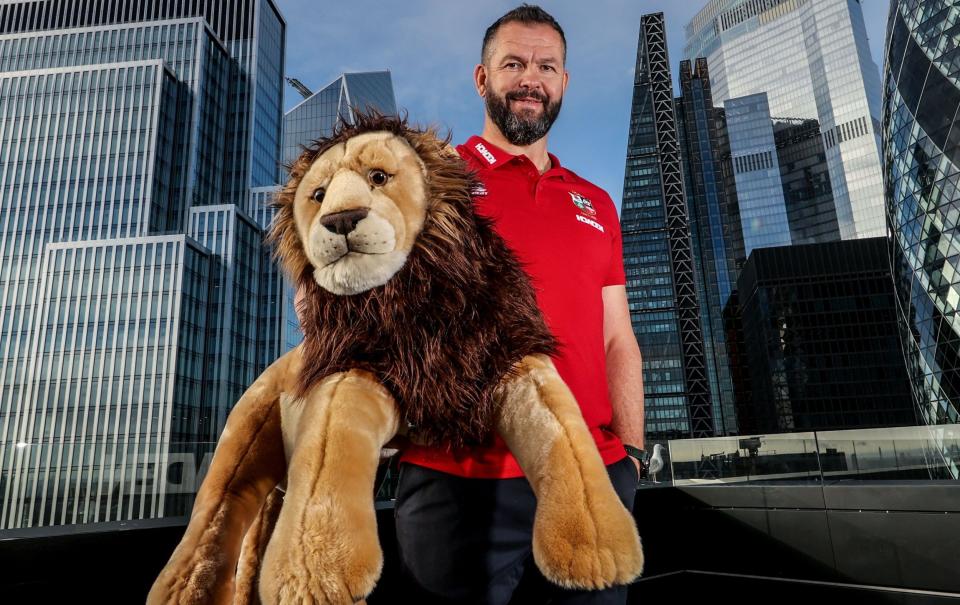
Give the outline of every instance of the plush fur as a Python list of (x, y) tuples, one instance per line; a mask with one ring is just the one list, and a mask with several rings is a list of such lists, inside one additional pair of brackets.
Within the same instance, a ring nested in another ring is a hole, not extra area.
[(293, 167), (291, 183), (297, 183), (315, 159), (334, 146), (365, 132), (391, 132), (407, 141), (425, 164), (430, 201), (424, 226), (403, 268), (386, 284), (352, 296), (338, 296), (318, 285), (293, 225), (296, 187), (289, 186), (276, 198), (277, 216), (272, 233), (279, 259), (306, 294), (299, 312), (304, 332), (306, 371), (299, 377), (298, 394), (303, 394), (328, 375), (354, 368), (365, 368), (380, 378), (396, 399), (404, 419), (416, 428), (418, 438), (427, 443), (455, 447), (482, 442), (490, 437), (497, 408), (493, 390), (510, 369), (526, 355), (554, 353), (557, 346), (537, 307), (535, 294), (522, 268), (488, 220), (475, 214), (469, 193), (473, 183), (464, 163), (449, 156), (446, 145), (431, 132), (412, 131), (402, 121), (390, 118), (359, 116), (354, 124), (341, 126), (335, 134), (308, 149)]
[(548, 357), (557, 347), (537, 309), (534, 293), (521, 268), (488, 223), (474, 214), (468, 194), (474, 183), (459, 157), (430, 131), (413, 130), (402, 120), (364, 116), (303, 153), (278, 201), (276, 221), (271, 236), (284, 267), (307, 294), (302, 309), (305, 341), (271, 365), (246, 392), (229, 416), (183, 538), (151, 589), (148, 604), (257, 603), (356, 603), (372, 591), (384, 559), (378, 542), (372, 489), (381, 449), (406, 421), (415, 424), (423, 440), (450, 445), (484, 442), (496, 430), (515, 454), (538, 499), (532, 552), (544, 576), (563, 587), (600, 588), (630, 581), (642, 571), (643, 556), (632, 515), (620, 504), (576, 402)]

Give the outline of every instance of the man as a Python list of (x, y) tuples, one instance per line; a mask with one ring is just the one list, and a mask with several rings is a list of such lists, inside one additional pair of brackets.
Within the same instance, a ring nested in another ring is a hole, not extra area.
[[(562, 346), (554, 364), (578, 400), (619, 496), (631, 511), (643, 447), (643, 393), (640, 352), (632, 328), (626, 295), (619, 224), (614, 204), (605, 192), (564, 167), (547, 149), (547, 134), (559, 111), (569, 77), (564, 67), (566, 46), (562, 28), (540, 7), (524, 5), (502, 16), (485, 32), (480, 63), (474, 70), (474, 84), (486, 107), (483, 133), (458, 147), (459, 154), (477, 171), (484, 187), (474, 193), (478, 211), (494, 220), (496, 229), (530, 272), (545, 319)], [(410, 577), (432, 597), (443, 602), (506, 604), (525, 575), (524, 589), (539, 596), (549, 593), (553, 603), (625, 603), (626, 586), (593, 592), (562, 590), (549, 584), (537, 573), (530, 548), (536, 500), (519, 466), (499, 438), (493, 445), (451, 452), (414, 445), (403, 451), (396, 507), (397, 534), (401, 558)], [(624, 444), (637, 458), (627, 457)]]

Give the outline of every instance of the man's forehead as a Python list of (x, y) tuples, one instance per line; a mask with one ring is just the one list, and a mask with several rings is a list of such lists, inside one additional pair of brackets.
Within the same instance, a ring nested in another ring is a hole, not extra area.
[(514, 54), (518, 52), (531, 53), (539, 55), (548, 55), (557, 60), (562, 60), (563, 46), (559, 33), (547, 24), (527, 24), (513, 22), (502, 25), (493, 39), (494, 55)]

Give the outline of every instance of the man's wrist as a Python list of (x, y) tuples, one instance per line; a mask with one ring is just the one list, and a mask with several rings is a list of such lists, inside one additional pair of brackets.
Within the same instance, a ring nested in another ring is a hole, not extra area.
[(638, 468), (638, 481), (647, 478), (648, 468), (648, 464), (647, 453), (640, 448), (629, 444), (624, 444), (624, 448), (629, 456), (635, 460)]
[(643, 463), (645, 463), (647, 459), (647, 453), (642, 448), (629, 444), (623, 444), (624, 448), (629, 456), (634, 458)]

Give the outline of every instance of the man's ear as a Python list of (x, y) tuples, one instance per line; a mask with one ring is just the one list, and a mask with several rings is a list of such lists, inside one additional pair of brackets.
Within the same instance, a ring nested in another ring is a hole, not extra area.
[(476, 65), (474, 72), (474, 81), (475, 87), (480, 97), (485, 97), (487, 86), (486, 80), (487, 76), (485, 65), (481, 64)]

